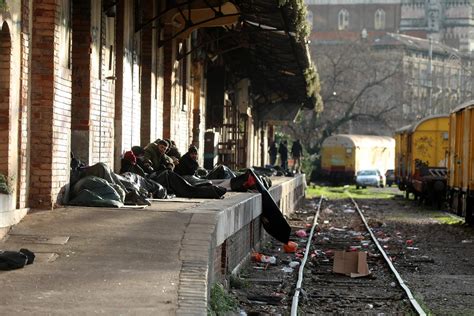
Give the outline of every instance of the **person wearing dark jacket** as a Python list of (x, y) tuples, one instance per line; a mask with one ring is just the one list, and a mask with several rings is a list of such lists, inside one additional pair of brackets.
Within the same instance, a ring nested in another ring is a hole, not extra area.
[(282, 141), (280, 144), (278, 151), (280, 155), (281, 163), (281, 167), (283, 170), (287, 170), (288, 166), (288, 156), (287, 141)]
[(269, 155), (270, 159), (270, 165), (274, 166), (276, 162), (278, 150), (276, 146), (276, 142), (273, 141), (270, 146), (268, 150)]
[(149, 144), (145, 147), (144, 152), (144, 158), (150, 161), (151, 165), (155, 172), (159, 172), (167, 169), (172, 170), (174, 169), (174, 165), (172, 160), (166, 153), (168, 149), (168, 143), (163, 140), (157, 140)]
[[(293, 143), (291, 151), (292, 152), (292, 156), (294, 160), (292, 169), (297, 171), (299, 174), (301, 167), (301, 157), (303, 153), (303, 149), (301, 144), (299, 140), (297, 140)], [(297, 167), (295, 166), (298, 165)]]
[(174, 170), (176, 173), (182, 176), (190, 175), (190, 176), (194, 175), (196, 171), (199, 167), (199, 165), (197, 161), (198, 151), (196, 147), (195, 146), (191, 146), (188, 150), (188, 152), (179, 159), (179, 163), (177, 165)]

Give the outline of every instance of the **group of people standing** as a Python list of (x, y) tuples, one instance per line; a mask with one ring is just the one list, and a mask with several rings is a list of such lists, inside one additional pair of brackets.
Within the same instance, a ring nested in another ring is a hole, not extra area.
[[(278, 149), (275, 141), (271, 143), (270, 147), (268, 151), (270, 158), (270, 165), (275, 166), (278, 153), (280, 156), (280, 167), (284, 170), (288, 170), (288, 143), (285, 139), (279, 143)], [(303, 154), (303, 149), (301, 144), (299, 140), (293, 142), (291, 149), (291, 153), (293, 160), (293, 165), (292, 170), (297, 172), (301, 172), (301, 158)]]

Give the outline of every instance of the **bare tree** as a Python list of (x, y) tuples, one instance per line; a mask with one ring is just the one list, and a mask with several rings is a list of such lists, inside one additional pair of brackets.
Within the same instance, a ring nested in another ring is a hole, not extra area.
[[(313, 46), (313, 58), (317, 66), (321, 83), (321, 94), (324, 104), (324, 109), (320, 114), (313, 111), (302, 111), (296, 121), (283, 129), (295, 138), (301, 139), (309, 153), (319, 153), (322, 142), (329, 136), (336, 132), (349, 132), (349, 123), (360, 122), (367, 124), (375, 124), (376, 128), (385, 125), (390, 125), (390, 117), (397, 114), (396, 108), (400, 108), (403, 103), (402, 74), (402, 56), (396, 52), (390, 53), (374, 50), (369, 43), (362, 41), (352, 42), (334, 45), (321, 45)], [(357, 128), (353, 129), (352, 133), (357, 133)]]

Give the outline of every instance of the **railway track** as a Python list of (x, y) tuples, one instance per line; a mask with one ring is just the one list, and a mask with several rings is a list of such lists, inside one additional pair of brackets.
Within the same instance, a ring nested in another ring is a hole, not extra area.
[[(291, 315), (304, 314), (323, 314), (330, 313), (355, 314), (368, 313), (377, 315), (386, 314), (411, 314), (426, 315), (392, 264), (390, 258), (390, 252), (385, 250), (378, 241), (384, 236), (371, 229), (367, 220), (355, 200), (348, 196), (348, 200), (334, 201), (327, 201), (321, 198), (317, 206), (311, 231), (309, 235), (304, 258), (302, 259), (292, 301)], [(365, 277), (355, 278), (345, 275), (333, 273), (334, 251), (356, 251), (367, 252), (367, 259), (370, 275)]]

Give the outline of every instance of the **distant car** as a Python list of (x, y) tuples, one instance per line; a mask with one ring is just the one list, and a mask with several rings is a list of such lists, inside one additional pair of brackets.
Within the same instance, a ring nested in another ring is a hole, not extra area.
[(360, 187), (365, 188), (368, 186), (379, 187), (384, 187), (385, 185), (385, 178), (381, 173), (379, 170), (374, 169), (372, 170), (362, 170), (358, 172), (357, 171), (356, 180), (356, 188), (359, 189)]
[(391, 187), (394, 182), (395, 184), (395, 177), (394, 170), (392, 169), (388, 169), (385, 174), (386, 182), (387, 186), (389, 186)]

